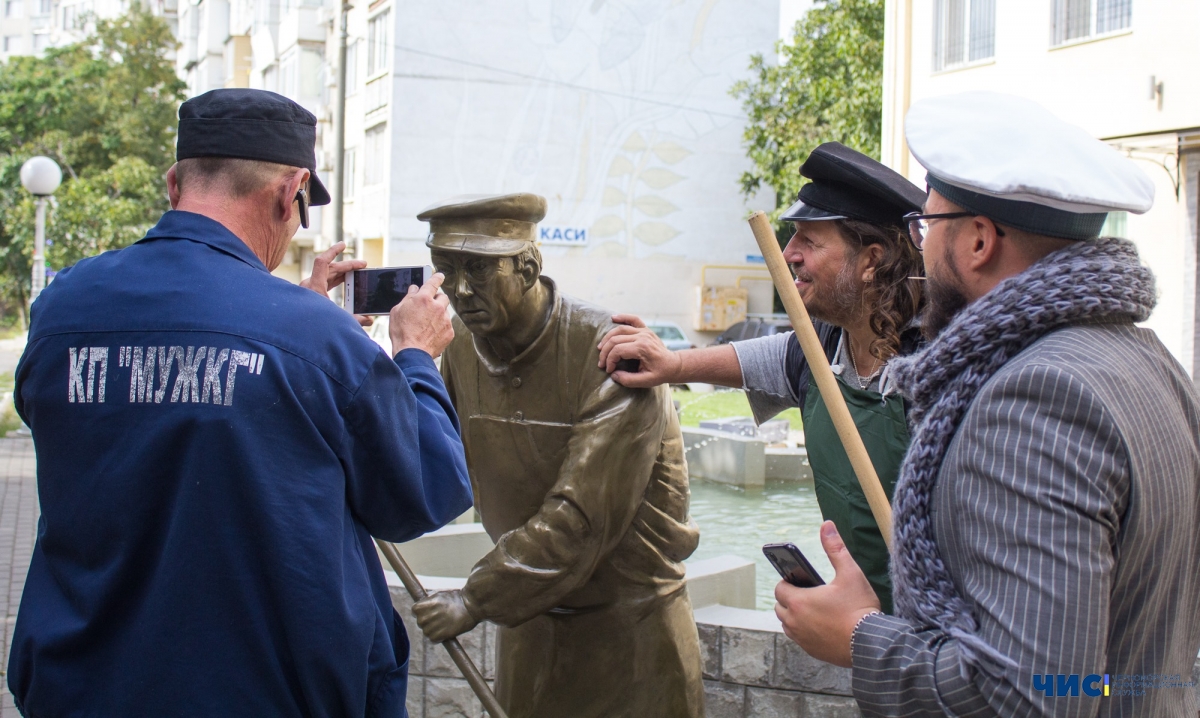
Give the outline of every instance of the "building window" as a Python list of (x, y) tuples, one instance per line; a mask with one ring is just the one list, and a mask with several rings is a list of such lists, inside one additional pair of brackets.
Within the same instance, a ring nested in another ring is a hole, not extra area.
[(255, 18), (254, 23), (255, 29), (264, 26), (277, 26), (280, 21), (280, 5), (279, 0), (267, 0), (253, 3), (255, 11)]
[(370, 186), (384, 182), (386, 178), (386, 170), (388, 162), (387, 147), (386, 123), (368, 129), (365, 134), (364, 153), (364, 186)]
[(263, 89), (273, 92), (279, 92), (280, 88), (278, 67), (275, 65), (271, 65), (263, 71)]
[[(278, 88), (272, 90), (291, 98), (295, 98), (297, 94), (296, 69), (297, 61), (296, 53), (292, 52), (279, 59)], [(264, 85), (266, 85), (265, 77), (264, 79)], [(267, 89), (273, 89), (268, 86)]]
[(390, 8), (370, 19), (368, 27), (367, 72), (368, 77), (387, 70), (390, 53)]
[(38, 53), (43, 52), (49, 45), (49, 34), (45, 33), (33, 34), (33, 52)]
[(52, 10), (52, 0), (38, 0), (38, 14), (42, 16), (49, 16)]
[(1127, 231), (1127, 222), (1128, 212), (1115, 211), (1109, 213), (1105, 222), (1101, 230), (1101, 237), (1107, 237), (1128, 238)]
[(391, 84), (391, 80), (387, 75), (383, 75), (367, 82), (364, 94), (364, 113), (371, 113), (382, 108), (386, 107), (390, 99)]
[(993, 58), (995, 53), (995, 0), (934, 0), (934, 70), (938, 71)]
[(77, 29), (77, 6), (71, 5), (62, 7), (62, 21), (61, 30), (68, 31)]
[(13, 35), (15, 36), (5, 36), (3, 39), (3, 52), (8, 53), (16, 53), (20, 52), (21, 46), (21, 36)]
[(343, 198), (347, 200), (354, 199), (356, 163), (356, 148), (346, 148), (344, 155), (343, 188)]
[(23, 16), (23, 0), (4, 0), (4, 14), (6, 18), (19, 18)]
[(298, 88), (300, 97), (323, 101), (325, 85), (324, 79), (325, 73), (323, 53), (318, 50), (305, 48), (300, 51), (299, 66)]
[(1132, 0), (1053, 0), (1052, 31), (1053, 46), (1057, 46), (1092, 37), (1121, 31), (1130, 27), (1132, 18)]

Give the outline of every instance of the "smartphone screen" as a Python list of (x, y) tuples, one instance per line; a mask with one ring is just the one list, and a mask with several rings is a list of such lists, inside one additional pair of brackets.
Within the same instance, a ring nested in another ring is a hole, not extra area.
[(413, 285), (420, 286), (424, 283), (425, 267), (394, 267), (357, 270), (353, 272), (353, 313), (363, 315), (377, 315), (386, 314), (406, 296), (409, 287)]
[(788, 542), (780, 544), (768, 544), (763, 547), (763, 553), (784, 580), (793, 585), (804, 588), (810, 588), (826, 584), (823, 580), (798, 548)]

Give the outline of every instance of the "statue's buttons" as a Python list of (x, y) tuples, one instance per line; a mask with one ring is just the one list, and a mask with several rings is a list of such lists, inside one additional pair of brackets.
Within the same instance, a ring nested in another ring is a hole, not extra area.
[(512, 388), (519, 388), (522, 383), (521, 377), (513, 377), (511, 381)]
[(524, 417), (524, 413), (521, 411), (516, 411), (514, 415), (514, 419), (518, 421), (523, 421)]

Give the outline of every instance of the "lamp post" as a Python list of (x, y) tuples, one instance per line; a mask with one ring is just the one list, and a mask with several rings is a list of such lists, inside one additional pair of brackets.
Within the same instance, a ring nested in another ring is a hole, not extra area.
[(35, 240), (31, 284), (31, 302), (37, 298), (45, 285), (45, 221), (47, 197), (53, 194), (61, 184), (62, 174), (60, 167), (50, 158), (43, 156), (35, 156), (23, 164), (20, 173), (20, 180), (25, 189), (35, 196), (36, 208)]
[[(333, 221), (334, 226), (332, 239), (335, 244), (344, 240), (345, 142), (347, 73), (348, 15), (353, 6), (348, 2), (342, 1), (338, 18), (340, 26), (338, 41), (337, 96), (335, 108), (334, 133), (335, 166), (332, 201)], [(344, 253), (347, 259), (355, 257), (357, 248), (348, 243)]]

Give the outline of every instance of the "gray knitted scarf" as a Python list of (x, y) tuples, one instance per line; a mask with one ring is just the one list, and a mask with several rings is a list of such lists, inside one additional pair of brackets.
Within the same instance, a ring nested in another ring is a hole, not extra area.
[(921, 628), (939, 628), (957, 640), (964, 663), (997, 676), (1013, 663), (977, 636), (978, 625), (967, 602), (959, 595), (939, 553), (930, 512), (935, 484), (949, 444), (978, 390), (1008, 361), (1043, 336), (1057, 329), (1083, 323), (1144, 321), (1156, 304), (1153, 274), (1141, 264), (1132, 242), (1110, 238), (1074, 243), (1045, 257), (1020, 274), (1006, 279), (985, 296), (965, 307), (924, 350), (893, 362), (891, 371), (900, 389), (911, 401), (912, 440), (894, 491), (894, 535), (892, 575), (896, 613)]

